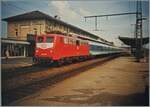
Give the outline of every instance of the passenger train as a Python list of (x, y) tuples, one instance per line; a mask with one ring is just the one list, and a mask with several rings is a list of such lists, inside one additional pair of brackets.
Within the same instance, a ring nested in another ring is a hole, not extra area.
[(79, 35), (75, 36), (68, 36), (57, 34), (44, 34), (40, 36), (36, 36), (35, 53), (34, 57), (34, 61), (35, 63), (50, 62), (54, 62), (59, 64), (57, 65), (61, 65), (61, 63), (74, 60), (86, 59), (94, 56), (108, 54), (120, 53), (122, 51), (121, 48), (120, 48), (113, 46), (107, 44), (94, 39), (86, 38), (82, 36)]

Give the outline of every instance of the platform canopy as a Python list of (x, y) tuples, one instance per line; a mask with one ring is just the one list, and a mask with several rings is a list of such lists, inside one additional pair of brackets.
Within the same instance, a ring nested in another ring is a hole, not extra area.
[[(135, 40), (136, 42), (135, 38), (123, 37), (119, 37), (119, 38), (123, 43), (132, 47), (135, 47), (136, 45), (136, 44)], [(143, 45), (149, 43), (149, 37), (144, 37), (142, 41), (144, 42), (142, 43)], [(139, 38), (138, 41), (140, 40)]]

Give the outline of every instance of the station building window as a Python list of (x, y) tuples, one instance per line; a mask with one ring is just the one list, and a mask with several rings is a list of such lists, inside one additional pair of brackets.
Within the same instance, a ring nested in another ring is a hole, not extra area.
[(15, 33), (17, 37), (18, 35), (18, 29), (15, 29)]

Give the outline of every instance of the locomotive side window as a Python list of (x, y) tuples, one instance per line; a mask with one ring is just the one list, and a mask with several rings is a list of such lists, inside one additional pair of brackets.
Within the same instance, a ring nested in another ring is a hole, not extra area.
[(64, 38), (64, 43), (67, 44), (68, 44), (68, 39), (66, 38)]
[(74, 40), (74, 45), (76, 45), (76, 40)]
[(72, 40), (73, 39), (69, 38), (69, 44), (72, 44)]
[(81, 41), (81, 45), (84, 45), (84, 41)]
[(68, 38), (68, 44), (70, 44), (70, 38)]
[(73, 39), (71, 38), (69, 38), (69, 44), (73, 45), (71, 44), (73, 44)]
[(54, 39), (53, 37), (47, 37), (46, 40), (47, 43), (52, 43)]
[(43, 37), (38, 37), (38, 43), (42, 43), (43, 41)]

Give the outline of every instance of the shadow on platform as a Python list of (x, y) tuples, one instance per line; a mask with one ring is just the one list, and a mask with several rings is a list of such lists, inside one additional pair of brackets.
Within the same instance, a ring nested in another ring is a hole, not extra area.
[(42, 99), (42, 100), (53, 101), (65, 103), (74, 103), (74, 105), (93, 105), (110, 106), (148, 106), (149, 104), (149, 89), (148, 85), (145, 89), (145, 92), (141, 93), (137, 93), (128, 95), (123, 95), (107, 93), (102, 93), (95, 95), (91, 97), (88, 97), (88, 95), (92, 93), (93, 89), (89, 90), (90, 89), (75, 90), (78, 91), (82, 94), (69, 95), (59, 96), (54, 96), (47, 98)]

